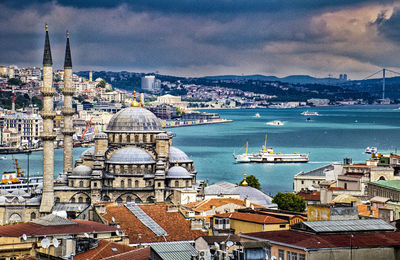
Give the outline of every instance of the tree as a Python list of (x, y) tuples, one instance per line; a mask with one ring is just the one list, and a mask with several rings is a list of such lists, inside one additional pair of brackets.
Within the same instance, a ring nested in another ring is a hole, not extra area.
[(22, 85), (22, 81), (20, 79), (16, 78), (11, 78), (7, 81), (8, 85), (13, 85), (18, 86)]
[[(258, 179), (253, 175), (250, 175), (246, 177), (246, 181), (248, 184), (248, 186), (255, 188), (259, 190), (261, 189), (261, 187)], [(239, 185), (242, 185), (243, 181), (244, 180), (242, 180)]]
[(274, 197), (272, 201), (273, 203), (277, 204), (279, 209), (293, 211), (299, 212), (303, 212), (305, 210), (306, 206), (306, 202), (304, 198), (297, 195), (293, 193), (286, 193), (278, 192)]
[(101, 80), (96, 86), (96, 87), (101, 88), (105, 88), (106, 87), (106, 83), (105, 80)]

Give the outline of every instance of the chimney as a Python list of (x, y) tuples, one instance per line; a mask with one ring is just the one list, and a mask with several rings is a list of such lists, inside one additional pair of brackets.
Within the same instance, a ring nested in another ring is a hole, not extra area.
[(56, 134), (53, 130), (54, 119), (56, 115), (55, 111), (53, 109), (53, 98), (55, 91), (53, 87), (53, 81), (52, 58), (47, 23), (46, 26), (46, 31), (44, 51), (43, 62), (43, 84), (41, 88), (41, 92), (43, 96), (43, 108), (40, 113), (43, 120), (43, 131), (41, 134), (43, 145), (43, 184), (42, 197), (40, 207), (40, 213), (50, 213), (54, 203), (54, 141), (56, 138)]

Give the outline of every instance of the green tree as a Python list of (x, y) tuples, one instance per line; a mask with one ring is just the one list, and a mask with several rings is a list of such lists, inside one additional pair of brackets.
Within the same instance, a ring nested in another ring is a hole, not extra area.
[(8, 85), (18, 85), (18, 86), (22, 85), (22, 81), (19, 79), (15, 78), (11, 78), (7, 81)]
[(105, 88), (106, 87), (106, 83), (105, 80), (101, 80), (96, 86), (96, 87), (101, 88)]
[(305, 210), (306, 206), (306, 202), (304, 198), (297, 195), (293, 193), (286, 193), (278, 192), (274, 197), (272, 201), (273, 203), (277, 204), (279, 209), (293, 211), (299, 212), (303, 212)]
[[(253, 175), (250, 175), (246, 177), (246, 181), (248, 184), (248, 186), (255, 188), (259, 190), (261, 189), (261, 187), (258, 179)], [(243, 181), (244, 180), (242, 180), (239, 185), (242, 185)]]

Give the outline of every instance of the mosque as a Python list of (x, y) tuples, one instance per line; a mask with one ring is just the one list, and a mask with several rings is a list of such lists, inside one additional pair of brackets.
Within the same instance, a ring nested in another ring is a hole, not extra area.
[(120, 111), (114, 115), (107, 126), (106, 131), (95, 136), (95, 146), (84, 151), (73, 165), (73, 142), (72, 137), (74, 133), (72, 118), (75, 112), (72, 106), (72, 97), (75, 92), (72, 82), (72, 62), (68, 32), (66, 47), (64, 67), (64, 86), (62, 90), (64, 97), (64, 106), (61, 110), (64, 117), (64, 127), (62, 131), (64, 138), (64, 172), (54, 182), (54, 142), (56, 135), (53, 129), (55, 114), (53, 107), (53, 97), (56, 91), (53, 85), (52, 59), (48, 29), (46, 24), (46, 31), (43, 64), (43, 85), (40, 90), (43, 95), (43, 108), (41, 112), (44, 129), (41, 135), (43, 146), (43, 187), (40, 194), (33, 195), (20, 190), (9, 193), (5, 191), (0, 191), (0, 224), (22, 221), (29, 221), (57, 210), (72, 212), (77, 216), (91, 206), (101, 201), (130, 202), (161, 202), (171, 200), (175, 190), (188, 190), (193, 191), (200, 186), (196, 181), (196, 173), (192, 160), (181, 150), (173, 146), (173, 135), (163, 129), (161, 121), (152, 113), (144, 108), (134, 99), (131, 106)]

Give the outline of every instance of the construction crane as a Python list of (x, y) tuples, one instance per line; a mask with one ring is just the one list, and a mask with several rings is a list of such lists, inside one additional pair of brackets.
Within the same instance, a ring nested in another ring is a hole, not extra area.
[(82, 134), (80, 139), (83, 140), (84, 140), (84, 137), (89, 127), (92, 123), (92, 118), (90, 118), (89, 122), (88, 122), (84, 131)]

